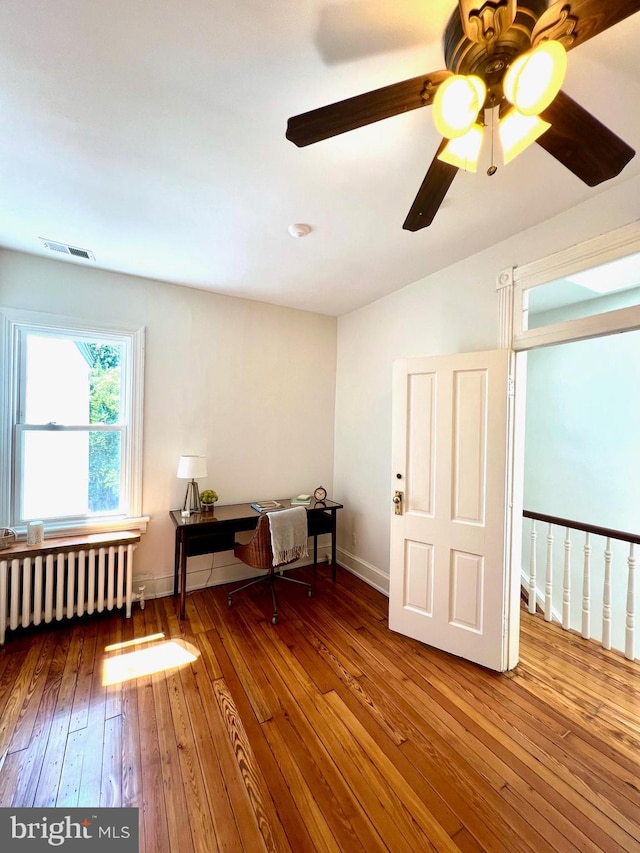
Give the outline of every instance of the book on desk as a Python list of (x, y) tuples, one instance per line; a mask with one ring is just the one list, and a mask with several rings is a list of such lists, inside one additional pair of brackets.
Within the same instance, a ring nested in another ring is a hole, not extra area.
[(269, 501), (255, 502), (251, 503), (252, 508), (259, 512), (268, 512), (280, 508), (282, 508), (282, 504), (274, 500)]

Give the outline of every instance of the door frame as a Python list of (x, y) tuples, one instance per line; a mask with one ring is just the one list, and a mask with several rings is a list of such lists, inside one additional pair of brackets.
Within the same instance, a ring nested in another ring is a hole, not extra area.
[(498, 347), (510, 350), (513, 361), (512, 372), (514, 378), (511, 429), (506, 483), (511, 491), (506, 504), (505, 531), (507, 551), (511, 556), (507, 575), (511, 582), (505, 617), (506, 660), (508, 670), (517, 664), (519, 641), (519, 620), (522, 547), (522, 521), (524, 482), (524, 434), (526, 411), (526, 371), (527, 351), (544, 346), (593, 338), (640, 329), (640, 305), (607, 312), (528, 330), (526, 322), (529, 290), (576, 272), (592, 268), (640, 251), (640, 219), (622, 227), (523, 266), (507, 268), (498, 275), (496, 285), (498, 296)]

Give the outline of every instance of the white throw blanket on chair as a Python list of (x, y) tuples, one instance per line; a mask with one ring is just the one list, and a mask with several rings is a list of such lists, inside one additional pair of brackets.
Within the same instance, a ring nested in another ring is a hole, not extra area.
[(270, 527), (274, 567), (284, 563), (290, 562), (299, 558), (308, 556), (307, 545), (307, 513), (305, 507), (296, 507), (285, 510), (268, 513)]

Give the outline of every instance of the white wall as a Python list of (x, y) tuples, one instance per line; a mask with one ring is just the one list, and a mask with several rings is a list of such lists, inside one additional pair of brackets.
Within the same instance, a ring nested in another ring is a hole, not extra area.
[[(388, 590), (389, 562), (389, 523), (394, 485), (390, 468), (391, 414), (391, 371), (394, 358), (493, 349), (497, 346), (498, 306), (495, 285), (498, 274), (505, 268), (526, 264), (633, 221), (640, 215), (640, 180), (634, 179), (595, 192), (588, 202), (461, 262), (339, 319), (336, 400), (336, 438), (334, 494), (346, 505), (339, 528), (340, 561), (381, 589)], [(424, 240), (428, 252), (428, 233), (408, 234), (407, 239)]]
[[(640, 528), (640, 480), (635, 473), (640, 469), (638, 370), (640, 363), (640, 330), (531, 351), (527, 357), (527, 407), (525, 449), (524, 507), (528, 510), (636, 534)], [(628, 544), (612, 542), (612, 605), (613, 647), (623, 650), (626, 612)], [(605, 538), (591, 536), (591, 636), (601, 639)], [(639, 303), (640, 293), (637, 289), (542, 315), (548, 323)], [(581, 630), (584, 533), (574, 532), (571, 536), (571, 627)], [(553, 605), (557, 615), (562, 612), (565, 528), (553, 527)], [(542, 595), (544, 588), (548, 525), (537, 523), (537, 588)], [(524, 522), (523, 567), (528, 573), (531, 523)]]
[[(136, 554), (136, 574), (149, 573), (156, 577), (155, 590), (162, 594), (173, 587), (174, 532), (168, 511), (181, 505), (186, 483), (175, 478), (179, 455), (193, 452), (207, 456), (209, 477), (199, 485), (217, 490), (221, 504), (290, 496), (324, 485), (332, 492), (336, 345), (336, 322), (334, 318), (103, 271), (95, 268), (2, 250), (0, 254), (0, 305), (108, 323), (145, 326), (146, 332), (144, 429), (143, 512), (152, 518)], [(229, 552), (189, 560), (190, 585), (221, 582), (244, 573)]]

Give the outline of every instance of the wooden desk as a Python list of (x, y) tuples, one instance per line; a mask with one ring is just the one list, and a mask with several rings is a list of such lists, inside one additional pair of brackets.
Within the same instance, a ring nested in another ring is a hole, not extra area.
[[(180, 596), (180, 618), (185, 619), (187, 561), (189, 557), (234, 549), (236, 533), (255, 529), (260, 514), (247, 503), (234, 505), (218, 506), (212, 511), (191, 513), (188, 518), (183, 518), (180, 510), (171, 510), (170, 515), (175, 527), (174, 596)], [(332, 581), (336, 580), (336, 512), (344, 505), (327, 499), (322, 502), (312, 502), (307, 508), (308, 535), (314, 537), (314, 565), (317, 565), (317, 535), (331, 533)], [(277, 499), (284, 509), (292, 506), (289, 499)]]

